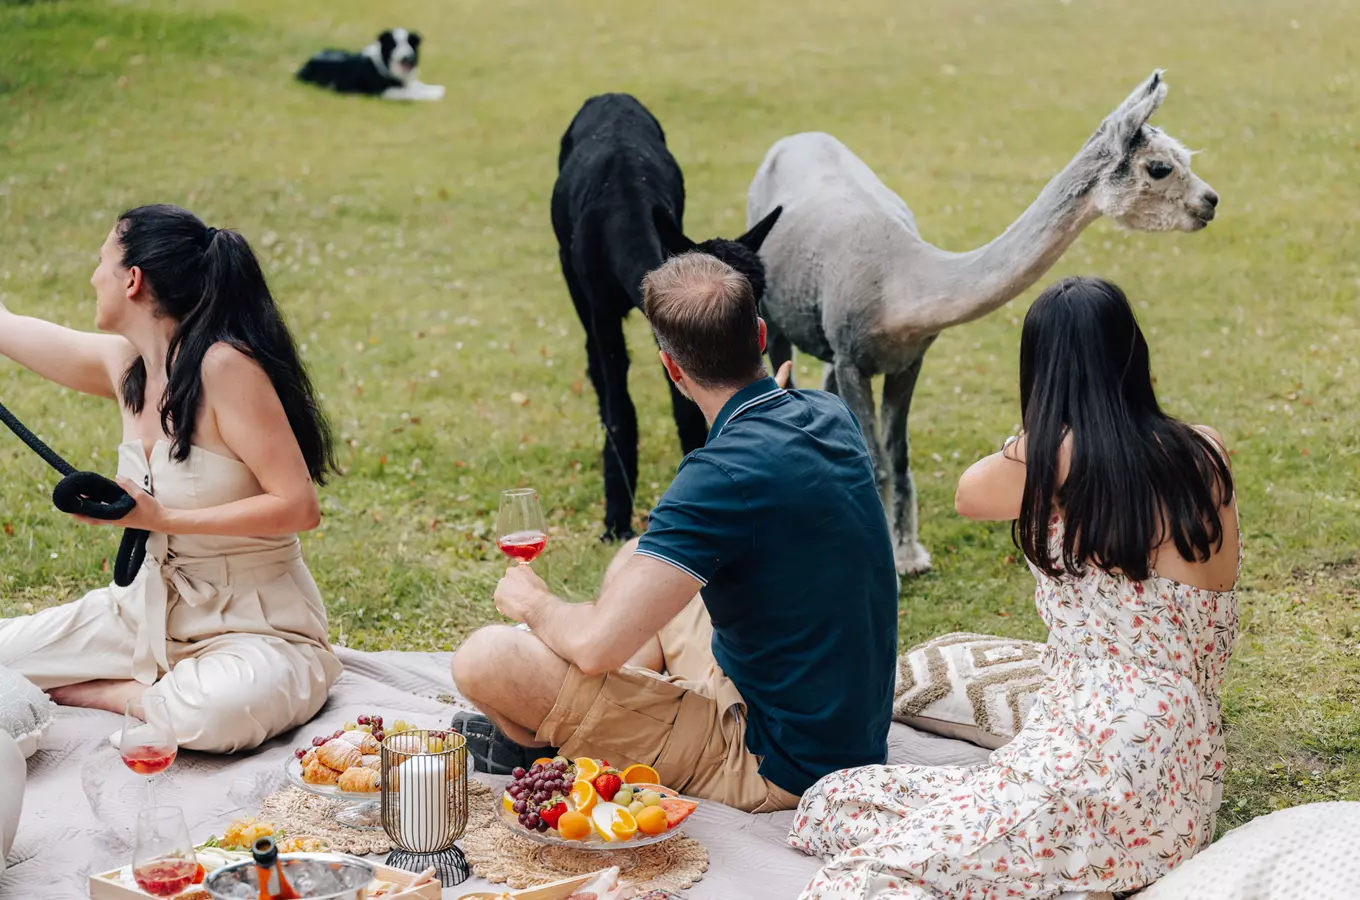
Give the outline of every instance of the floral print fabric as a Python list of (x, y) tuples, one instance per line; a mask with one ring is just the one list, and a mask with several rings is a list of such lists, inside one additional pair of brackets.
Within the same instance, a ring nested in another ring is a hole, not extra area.
[[(1221, 793), (1224, 753), (1219, 693), (1239, 619), (1234, 591), (1214, 592), (1156, 577), (1141, 583), (1091, 567), (1082, 577), (1051, 577), (1033, 567), (1038, 611), (1050, 629), (1045, 660), (1047, 679), (1020, 734), (975, 767), (870, 766), (829, 774), (803, 796), (790, 835), (790, 844), (827, 862), (802, 895), (805, 900), (919, 898), (1047, 900), (1067, 891), (1122, 891), (1151, 884), (1211, 841)], [(1054, 519), (1049, 541), (1061, 543), (1062, 522)]]

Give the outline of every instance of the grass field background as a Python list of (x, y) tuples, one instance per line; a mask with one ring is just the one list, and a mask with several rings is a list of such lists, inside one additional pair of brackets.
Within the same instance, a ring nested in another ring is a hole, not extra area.
[[(561, 280), (547, 211), (560, 135), (583, 100), (602, 91), (631, 91), (659, 117), (687, 179), (687, 231), (697, 239), (744, 230), (745, 191), (766, 149), (784, 134), (823, 129), (842, 139), (912, 206), (924, 235), (949, 250), (976, 247), (1006, 228), (1116, 104), (1155, 67), (1166, 67), (1171, 94), (1154, 122), (1200, 151), (1194, 167), (1223, 197), (1218, 221), (1199, 235), (1131, 235), (1098, 221), (1041, 284), (1067, 273), (1103, 274), (1129, 291), (1149, 336), (1160, 394), (1174, 414), (1219, 428), (1233, 447), (1246, 545), (1241, 633), (1225, 696), (1230, 762), (1223, 828), (1286, 804), (1360, 796), (1360, 363), (1360, 227), (1360, 52), (1357, 2), (969, 0), (640, 4), (625, 2), (398, 2), (386, 10), (361, 2), (0, 2), (0, 299), (13, 310), (89, 329), (95, 309), (88, 281), (99, 245), (121, 209), (146, 202), (175, 202), (254, 241), (340, 435), (347, 474), (323, 492), (324, 525), (302, 539), (340, 643), (359, 648), (451, 649), (470, 629), (497, 619), (489, 595), (504, 562), (490, 541), (499, 490), (529, 483), (543, 495), (554, 535), (540, 568), (566, 597), (589, 599), (610, 551), (595, 540), (601, 528), (600, 426), (584, 367), (583, 336)], [(956, 476), (1015, 429), (1018, 327), (1033, 291), (985, 319), (945, 333), (928, 355), (911, 422), (923, 530), (936, 570), (902, 585), (900, 631), (904, 645), (952, 629), (1041, 637), (1030, 582), (1004, 527), (965, 522), (951, 511)], [(0, 434), (0, 616), (65, 602), (100, 582), (116, 536), (68, 522), (48, 502), (54, 475), (16, 441)], [(405, 105), (334, 96), (293, 83), (292, 71), (322, 46), (360, 47), (382, 28), (399, 23), (424, 33), (422, 77), (449, 89), (442, 103)], [(111, 405), (54, 388), (11, 364), (0, 364), (0, 398), (78, 465), (113, 470), (119, 418)], [(679, 459), (664, 381), (645, 322), (634, 316), (632, 389), (642, 422), (640, 511), (663, 493)], [(799, 362), (802, 384), (817, 385), (820, 369)]]

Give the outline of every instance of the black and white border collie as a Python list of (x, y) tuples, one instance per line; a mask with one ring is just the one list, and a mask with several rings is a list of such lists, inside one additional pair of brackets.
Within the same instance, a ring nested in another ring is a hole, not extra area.
[(312, 57), (296, 74), (297, 79), (343, 93), (362, 94), (396, 100), (438, 100), (444, 96), (444, 87), (421, 83), (415, 76), (421, 36), (402, 27), (381, 32), (376, 40), (359, 53), (330, 49), (325, 50)]

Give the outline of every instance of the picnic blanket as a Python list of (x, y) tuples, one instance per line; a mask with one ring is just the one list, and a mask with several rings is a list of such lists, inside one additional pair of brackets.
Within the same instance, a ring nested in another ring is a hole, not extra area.
[[(88, 875), (118, 868), (130, 861), (135, 812), (146, 803), (147, 781), (125, 769), (108, 737), (121, 726), (121, 717), (99, 711), (63, 709), (30, 762), (22, 818), (6, 871), (0, 874), (0, 898), (62, 900), (88, 898)], [(262, 801), (284, 783), (283, 767), (293, 748), (362, 714), (380, 712), (389, 722), (399, 717), (431, 726), (446, 724), (455, 710), (470, 707), (455, 694), (449, 676), (450, 653), (359, 652), (337, 649), (346, 670), (316, 720), (247, 754), (213, 756), (184, 751), (169, 772), (157, 779), (156, 803), (182, 806), (195, 842), (218, 833), (235, 817), (256, 814)], [(788, 847), (785, 842), (793, 812), (756, 816), (708, 802), (685, 823), (685, 831), (707, 848), (711, 863), (703, 879), (683, 893), (688, 900), (740, 900), (744, 898), (795, 898), (820, 864)], [(989, 752), (974, 745), (929, 735), (895, 723), (890, 736), (890, 762), (947, 765), (971, 764), (984, 760)], [(491, 886), (475, 878), (443, 892), (447, 900)]]

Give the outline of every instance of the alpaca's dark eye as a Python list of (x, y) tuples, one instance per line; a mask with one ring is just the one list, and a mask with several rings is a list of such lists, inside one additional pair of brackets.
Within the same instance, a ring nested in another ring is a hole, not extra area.
[(1152, 160), (1147, 165), (1147, 171), (1150, 177), (1155, 180), (1159, 180), (1164, 178), (1171, 174), (1174, 170), (1173, 166), (1163, 161), (1157, 160)]

